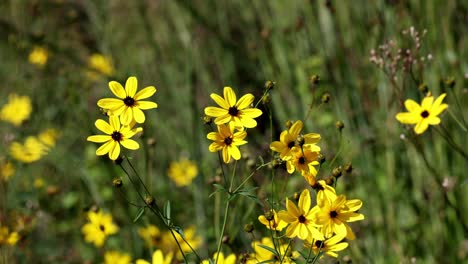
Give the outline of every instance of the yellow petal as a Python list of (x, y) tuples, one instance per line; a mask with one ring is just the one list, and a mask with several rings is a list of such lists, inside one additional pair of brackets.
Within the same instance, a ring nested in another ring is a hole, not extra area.
[(396, 119), (400, 122), (404, 124), (414, 124), (420, 121), (421, 119), (421, 117), (419, 113), (407, 112), (403, 112), (405, 113), (399, 113), (396, 115)]
[(250, 109), (245, 109), (241, 110), (241, 116), (247, 116), (251, 118), (255, 118), (261, 115), (262, 115), (262, 111), (260, 109), (254, 108), (248, 108)]
[(218, 117), (226, 115), (230, 116), (228, 112), (228, 110), (222, 108), (216, 107), (206, 107), (204, 110), (205, 114), (208, 116), (214, 117)]
[(427, 118), (427, 120), (428, 124), (432, 125), (436, 125), (440, 124), (441, 120), (439, 117), (434, 117), (436, 116)]
[(236, 106), (238, 110), (243, 110), (241, 109), (248, 110), (244, 108), (249, 108), (251, 104), (252, 104), (254, 100), (254, 96), (250, 93), (243, 96), (242, 96), (236, 104)]
[(404, 102), (405, 106), (406, 109), (410, 112), (419, 112), (417, 113), (421, 112), (420, 109), (420, 105), (416, 102), (410, 99), (409, 99)]
[(139, 148), (139, 144), (134, 140), (130, 139), (125, 139), (121, 141), (120, 140), (121, 145), (128, 149), (135, 150)]
[(220, 96), (216, 94), (212, 93), (210, 96), (216, 103), (224, 109), (228, 110), (230, 107), (230, 105)]
[(224, 96), (224, 97), (229, 106), (235, 106), (236, 102), (236, 95), (231, 87), (224, 87), (224, 92), (223, 90)]
[(123, 101), (124, 100), (113, 98), (103, 98), (105, 99), (100, 99), (97, 103), (98, 106), (104, 109), (112, 109), (110, 110), (116, 109), (120, 107), (122, 107), (122, 105), (125, 105)]
[(425, 110), (430, 110), (432, 106), (433, 102), (433, 96), (428, 96), (424, 98), (421, 104), (421, 108)]
[(116, 116), (110, 116), (109, 118), (110, 124), (113, 129), (113, 131), (120, 131), (120, 127), (121, 127), (119, 120), (120, 119)]
[(299, 229), (298, 233), (298, 237), (303, 240), (306, 240), (307, 239), (309, 235), (309, 231), (306, 226), (305, 224), (298, 224), (298, 229)]
[(133, 98), (135, 95), (137, 88), (137, 78), (133, 76), (132, 76), (128, 78), (125, 85), (126, 95)]
[(306, 189), (301, 193), (298, 204), (299, 208), (305, 212), (308, 212), (310, 208), (311, 204), (311, 201), (310, 192)]
[(109, 140), (109, 141), (105, 143), (96, 150), (96, 155), (100, 156), (109, 153), (111, 149), (114, 145), (115, 141), (111, 140)]
[(303, 127), (303, 122), (300, 120), (298, 120), (290, 127), (288, 131), (290, 135), (294, 138), (298, 136), (301, 132)]
[(149, 86), (136, 93), (133, 98), (138, 101), (139, 100), (147, 98), (152, 96), (157, 90), (154, 86)]
[(133, 115), (134, 119), (137, 123), (141, 123), (140, 124), (145, 122), (145, 116), (142, 110), (136, 107), (135, 107), (131, 110), (133, 110)]
[(243, 126), (245, 126), (247, 128), (252, 128), (257, 126), (257, 122), (253, 119), (249, 117), (243, 116), (240, 120)]
[(421, 134), (426, 131), (429, 125), (428, 121), (425, 119), (421, 120), (419, 123), (418, 122), (414, 128), (415, 133), (417, 134)]
[(118, 143), (114, 141), (113, 143), (114, 143), (109, 152), (109, 157), (111, 160), (115, 160), (119, 157), (120, 151), (120, 144), (118, 144)]
[(113, 94), (122, 99), (124, 99), (126, 96), (125, 90), (124, 90), (123, 86), (119, 83), (115, 81), (111, 81), (110, 83), (109, 81), (109, 87)]
[(232, 146), (232, 145), (228, 147), (229, 149), (230, 154), (235, 160), (239, 160), (241, 158), (241, 154), (239, 150), (236, 146)]
[(89, 136), (87, 139), (87, 141), (89, 141), (97, 143), (102, 143), (113, 139), (108, 135), (92, 135), (94, 136)]
[(226, 164), (230, 162), (230, 156), (229, 149), (225, 147), (222, 150), (222, 152), (223, 160)]
[(137, 104), (138, 108), (142, 109), (143, 110), (153, 109), (158, 107), (159, 106), (155, 103), (150, 101), (138, 101)]
[(97, 119), (99, 120), (96, 120), (95, 125), (98, 129), (105, 133), (109, 135), (111, 135), (114, 131), (113, 127), (108, 123), (105, 121), (101, 119)]
[(133, 111), (131, 107), (127, 107), (124, 112), (120, 115), (120, 120), (122, 125), (129, 125), (133, 119)]

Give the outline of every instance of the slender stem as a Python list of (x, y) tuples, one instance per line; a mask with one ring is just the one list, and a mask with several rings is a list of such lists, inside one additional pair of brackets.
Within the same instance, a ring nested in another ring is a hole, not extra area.
[[(448, 89), (450, 90), (452, 94), (455, 99), (456, 105), (460, 114), (462, 121), (464, 125), (463, 127), (465, 132), (467, 131), (468, 124), (466, 123), (461, 105), (457, 95), (453, 90), (454, 89)], [(458, 119), (453, 118), (456, 120)]]
[(285, 254), (281, 257), (280, 255), (281, 259), (280, 264), (282, 264), (286, 257), (288, 250), (289, 249), (291, 245), (292, 239), (290, 239), (287, 246), (285, 250)]
[(441, 123), (440, 125), (442, 131), (438, 131), (440, 130), (436, 127), (435, 131), (436, 130), (452, 148), (460, 154), (468, 161), (468, 154), (453, 141), (449, 135), (448, 131), (445, 128)]
[(336, 160), (339, 155), (341, 154), (342, 148), (343, 143), (341, 142), (343, 141), (342, 138), (342, 133), (340, 130), (339, 134), (340, 132), (339, 141), (339, 147), (337, 152), (334, 157), (331, 161), (329, 165), (330, 169), (331, 168), (333, 164)]
[(130, 161), (130, 160), (127, 156), (126, 159), (133, 171), (137, 177), (140, 183), (141, 183), (145, 190), (147, 195), (150, 195), (150, 192), (147, 187), (144, 183), (136, 170)]
[(240, 190), (240, 189), (254, 174), (260, 169), (264, 167), (269, 165), (270, 163), (271, 162), (267, 163), (266, 163), (259, 166), (240, 184), (232, 193), (235, 193)]
[(228, 216), (230, 201), (230, 199), (229, 198), (226, 202), (226, 206), (225, 210), (223, 223), (221, 233), (219, 239), (218, 238), (217, 254), (216, 258), (215, 263), (216, 264), (218, 263), (219, 255), (221, 250), (222, 242), (226, 225)]

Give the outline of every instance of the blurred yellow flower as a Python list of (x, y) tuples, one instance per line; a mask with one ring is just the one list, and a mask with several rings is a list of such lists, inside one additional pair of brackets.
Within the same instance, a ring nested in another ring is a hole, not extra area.
[(10, 153), (13, 158), (19, 161), (26, 163), (30, 163), (36, 161), (40, 159), (48, 153), (49, 147), (42, 143), (38, 138), (33, 136), (30, 136), (25, 139), (24, 144), (15, 141), (11, 143), (10, 148)]
[(283, 160), (288, 160), (294, 157), (292, 152), (294, 148), (307, 148), (311, 151), (316, 152), (320, 152), (320, 146), (316, 145), (321, 138), (320, 134), (312, 133), (301, 135), (301, 132), (303, 128), (303, 121), (299, 120), (295, 122), (288, 129), (283, 131), (280, 135), (280, 141), (275, 141), (270, 144), (270, 149), (276, 152), (280, 153), (280, 158)]
[(89, 68), (90, 68), (95, 71), (107, 76), (112, 76), (114, 73), (114, 67), (113, 67), (111, 59), (98, 53), (93, 53), (89, 58), (88, 62)]
[(41, 142), (50, 147), (56, 146), (55, 145), (56, 141), (59, 135), (59, 132), (55, 129), (51, 128), (44, 131), (39, 134), (38, 137)]
[[(182, 238), (180, 234), (174, 231), (175, 237), (176, 235), (177, 240), (181, 247), (184, 254), (187, 253), (192, 252), (190, 246), (195, 250), (201, 245), (202, 239), (196, 235), (196, 231), (194, 227), (189, 227), (183, 231), (184, 237), (186, 241), (191, 245), (189, 246)], [(165, 254), (172, 252), (176, 254), (176, 259), (182, 259), (182, 255), (178, 248), (177, 244), (174, 240), (171, 233), (168, 231), (163, 234), (163, 238), (161, 242), (162, 242), (160, 247)]]
[[(279, 254), (283, 254), (287, 251), (288, 245), (286, 244), (279, 244), (275, 245), (270, 237), (263, 237), (260, 241), (256, 241), (252, 242), (252, 248), (254, 249), (254, 253), (250, 254), (248, 258), (245, 263), (247, 264), (268, 263), (276, 264), (281, 263), (290, 264), (297, 263), (293, 260), (299, 257), (299, 253), (296, 251), (291, 252), (288, 256), (280, 256), (276, 255), (271, 251), (263, 247), (267, 247), (273, 250), (276, 248), (280, 251)], [(282, 263), (280, 257), (284, 257)]]
[[(288, 224), (280, 219), (279, 218), (277, 212), (273, 209), (272, 209), (264, 215), (260, 215), (258, 218), (259, 221), (269, 229), (280, 231), (285, 227), (288, 225)], [(272, 220), (268, 220), (266, 215), (269, 215), (269, 218)]]
[(235, 254), (231, 254), (226, 257), (224, 255), (222, 252), (219, 252), (219, 254), (214, 252), (212, 260), (213, 259), (215, 261), (211, 262), (208, 260), (203, 260), (201, 264), (219, 263), (220, 264), (236, 264), (236, 256)]
[(404, 104), (408, 112), (404, 112), (396, 114), (396, 119), (400, 122), (404, 124), (416, 124), (413, 131), (417, 134), (421, 134), (427, 130), (430, 125), (438, 125), (441, 121), (438, 116), (449, 106), (446, 104), (441, 104), (446, 95), (445, 92), (434, 101), (433, 95), (425, 97), (422, 101), (421, 105), (410, 99), (406, 100)]
[(109, 89), (120, 99), (112, 98), (107, 98), (101, 99), (96, 103), (101, 108), (110, 110), (113, 115), (120, 116), (120, 120), (123, 125), (129, 125), (133, 120), (139, 123), (144, 123), (145, 119), (145, 115), (142, 110), (157, 108), (157, 104), (150, 101), (141, 101), (141, 99), (145, 99), (152, 96), (156, 92), (156, 88), (153, 86), (148, 86), (137, 93), (137, 78), (132, 76), (128, 78), (125, 85), (125, 90), (120, 83), (113, 81), (109, 82)]
[(0, 225), (0, 246), (3, 245), (7, 245), (12, 246), (16, 244), (19, 241), (20, 237), (18, 233), (16, 232), (10, 232), (8, 227), (1, 227)]
[(172, 162), (168, 170), (168, 174), (170, 178), (176, 185), (180, 187), (189, 185), (196, 176), (197, 176), (198, 172), (198, 168), (195, 162), (194, 162), (184, 158), (176, 162)]
[(7, 181), (10, 177), (14, 175), (15, 171), (15, 169), (13, 165), (10, 161), (5, 161), (0, 163), (0, 180), (4, 180)]
[(38, 189), (43, 187), (45, 184), (45, 182), (43, 178), (36, 178), (34, 181), (33, 186), (34, 184), (34, 187)]
[(7, 122), (11, 123), (16, 126), (20, 125), (29, 118), (32, 111), (32, 107), (31, 100), (28, 96), (20, 96), (14, 93), (9, 95), (8, 99), (8, 103), (3, 106), (0, 111), (0, 119)]
[(115, 160), (119, 157), (120, 151), (120, 145), (128, 149), (135, 150), (139, 148), (139, 144), (134, 140), (130, 139), (132, 137), (137, 133), (142, 131), (141, 127), (136, 128), (132, 128), (132, 126), (121, 126), (118, 116), (109, 116), (109, 123), (99, 118), (95, 123), (95, 125), (98, 129), (107, 134), (108, 135), (93, 135), (88, 137), (87, 140), (92, 142), (101, 143), (105, 143), (96, 150), (96, 155), (100, 156), (107, 154), (111, 160)]
[(224, 163), (229, 163), (232, 157), (233, 159), (238, 160), (242, 157), (238, 146), (243, 145), (247, 143), (244, 139), (247, 135), (246, 131), (242, 131), (234, 132), (234, 124), (229, 124), (227, 125), (223, 124), (217, 126), (219, 132), (212, 132), (208, 133), (207, 138), (214, 141), (214, 142), (210, 144), (209, 149), (210, 152), (222, 151), (222, 155)]
[(48, 57), (48, 52), (45, 48), (37, 46), (36, 45), (30, 53), (28, 58), (30, 63), (36, 65), (40, 67), (42, 67), (47, 63)]
[(104, 258), (105, 264), (130, 264), (131, 262), (131, 257), (129, 254), (125, 253), (121, 253), (117, 251), (107, 251), (106, 253), (105, 251)]
[(215, 117), (214, 124), (220, 125), (228, 123), (233, 122), (236, 128), (251, 128), (255, 127), (258, 123), (253, 119), (262, 115), (262, 111), (256, 108), (252, 108), (251, 105), (254, 100), (254, 96), (249, 93), (244, 95), (237, 101), (236, 95), (231, 87), (224, 87), (224, 98), (214, 93), (209, 96), (221, 107), (206, 107), (204, 111), (206, 115), (211, 117)]
[(309, 249), (311, 246), (313, 251), (316, 255), (323, 251), (326, 255), (337, 258), (338, 256), (337, 251), (341, 251), (347, 248), (348, 247), (348, 243), (346, 242), (342, 242), (345, 237), (342, 235), (334, 235), (324, 240), (317, 240), (309, 241), (305, 243), (305, 247), (308, 247)]
[(107, 214), (101, 211), (96, 212), (90, 211), (87, 214), (89, 222), (84, 225), (81, 230), (84, 235), (87, 242), (92, 243), (97, 247), (102, 247), (104, 243), (106, 238), (111, 235), (117, 233), (118, 227), (113, 223), (111, 214)]
[(170, 264), (172, 261), (173, 256), (173, 252), (168, 252), (166, 255), (166, 257), (164, 257), (163, 252), (160, 250), (155, 250), (152, 256), (152, 261), (151, 263), (145, 260), (139, 259), (136, 262), (136, 264)]
[(153, 225), (149, 225), (149, 226), (141, 228), (138, 229), (138, 233), (143, 240), (145, 241), (146, 245), (150, 248), (154, 247), (158, 247), (160, 245), (162, 238), (162, 234), (160, 230), (157, 226)]

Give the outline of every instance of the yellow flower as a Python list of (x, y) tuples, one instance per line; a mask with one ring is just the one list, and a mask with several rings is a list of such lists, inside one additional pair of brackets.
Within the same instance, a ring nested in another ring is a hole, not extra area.
[(236, 95), (231, 87), (224, 87), (224, 98), (216, 94), (213, 93), (209, 96), (222, 108), (216, 107), (206, 107), (204, 111), (206, 115), (211, 117), (215, 117), (214, 123), (218, 125), (229, 123), (233, 122), (236, 128), (246, 127), (247, 128), (251, 128), (255, 127), (258, 123), (253, 119), (262, 115), (262, 111), (256, 108), (252, 108), (250, 107), (254, 100), (254, 96), (250, 93), (243, 96), (237, 101)]
[(428, 96), (423, 99), (421, 105), (410, 99), (406, 100), (404, 104), (408, 112), (404, 112), (396, 114), (396, 119), (400, 122), (404, 124), (416, 124), (414, 130), (416, 134), (421, 134), (426, 131), (429, 125), (438, 125), (441, 121), (438, 115), (442, 113), (448, 106), (447, 104), (441, 104), (446, 95), (445, 92), (434, 101), (433, 96)]
[[(236, 264), (236, 256), (233, 254), (228, 255), (226, 258), (222, 252), (219, 252), (219, 255), (218, 253), (214, 253), (213, 258), (214, 262), (213, 263), (215, 262), (219, 264)], [(203, 260), (201, 264), (210, 264), (210, 261), (208, 260)]]
[(303, 176), (308, 177), (315, 177), (318, 173), (316, 168), (314, 166), (319, 165), (318, 158), (319, 152), (313, 151), (311, 147), (303, 145), (302, 149), (298, 147), (293, 148), (292, 155), (290, 159), (286, 161), (286, 165), (288, 173), (292, 174), (296, 170), (300, 172)]
[(114, 72), (114, 68), (110, 59), (110, 58), (106, 57), (101, 54), (97, 53), (94, 53), (89, 57), (88, 64), (91, 69), (107, 76), (111, 76)]
[(109, 82), (109, 89), (120, 99), (112, 98), (106, 98), (99, 100), (97, 104), (98, 106), (111, 111), (113, 115), (120, 116), (120, 120), (123, 125), (129, 125), (133, 120), (139, 123), (144, 123), (145, 119), (145, 115), (142, 110), (157, 108), (157, 104), (150, 101), (141, 101), (141, 100), (152, 96), (156, 92), (156, 88), (153, 86), (148, 86), (137, 93), (137, 78), (132, 76), (128, 78), (125, 85), (125, 90), (120, 83), (113, 81)]
[(1, 227), (0, 225), (0, 246), (3, 245), (7, 245), (12, 246), (16, 244), (19, 241), (20, 237), (18, 233), (16, 232), (10, 232), (8, 227)]
[(15, 171), (15, 169), (13, 165), (10, 161), (0, 162), (0, 180), (4, 180), (7, 181), (10, 177), (14, 175)]
[(110, 124), (99, 118), (95, 123), (95, 125), (98, 129), (107, 134), (108, 135), (93, 135), (88, 137), (87, 140), (92, 142), (101, 143), (105, 143), (96, 150), (96, 155), (100, 156), (107, 154), (111, 160), (115, 160), (119, 157), (120, 151), (120, 145), (128, 149), (135, 150), (139, 148), (139, 144), (135, 141), (131, 139), (135, 134), (142, 131), (142, 128), (133, 128), (133, 130), (131, 126), (121, 126), (118, 116), (109, 116)]
[(11, 123), (16, 126), (20, 125), (29, 118), (32, 111), (32, 107), (31, 100), (28, 96), (20, 96), (14, 93), (9, 95), (8, 99), (8, 103), (3, 106), (0, 111), (0, 119), (7, 122)]
[(198, 173), (198, 169), (196, 164), (192, 161), (191, 161), (184, 158), (176, 162), (172, 162), (168, 170), (168, 174), (172, 181), (178, 186), (188, 186), (197, 175)]
[(10, 146), (10, 153), (13, 158), (19, 161), (26, 163), (30, 163), (38, 160), (42, 158), (47, 153), (50, 148), (40, 141), (37, 137), (30, 136), (25, 139), (24, 145), (18, 142), (12, 142)]
[[(260, 241), (256, 241), (252, 242), (252, 248), (254, 249), (254, 253), (251, 254), (246, 261), (246, 264), (256, 264), (261, 262), (264, 263), (272, 263), (274, 264), (283, 263), (288, 264), (297, 263), (293, 260), (297, 258), (301, 255), (297, 251), (290, 252), (286, 252), (287, 248), (289, 251), (287, 244), (280, 244), (279, 242), (276, 248), (271, 238), (269, 237), (263, 237)], [(275, 254), (269, 250), (261, 246), (264, 246), (273, 249), (277, 248), (278, 252), (281, 256)], [(280, 257), (284, 259), (281, 261)]]
[[(276, 152), (280, 152), (280, 158), (284, 160), (290, 160), (293, 156), (292, 149), (299, 147), (306, 147), (310, 149), (310, 151), (316, 152), (320, 152), (320, 147), (316, 145), (321, 137), (319, 134), (313, 133), (309, 133), (302, 136), (301, 133), (303, 127), (303, 123), (300, 119), (291, 125), (288, 130), (284, 130), (280, 135), (280, 141), (275, 141), (270, 144), (270, 149)], [(299, 138), (303, 142), (297, 142)], [(299, 137), (301, 135), (302, 137)]]
[(87, 215), (89, 220), (89, 222), (84, 225), (81, 230), (84, 235), (87, 242), (92, 243), (97, 247), (102, 247), (104, 243), (107, 236), (117, 233), (118, 227), (113, 223), (111, 214), (107, 214), (100, 211), (97, 212), (89, 211)]
[(43, 187), (45, 184), (45, 182), (43, 178), (37, 178), (35, 179), (33, 184), (35, 188), (39, 189)]
[(335, 189), (331, 186), (326, 184), (327, 183), (323, 180), (319, 180), (316, 185), (313, 186), (314, 189), (318, 190), (317, 193), (317, 203), (320, 203), (319, 206), (323, 206), (324, 201), (326, 199), (330, 200), (335, 198), (333, 197), (336, 197), (336, 193)]
[(55, 146), (56, 141), (59, 135), (59, 132), (55, 129), (51, 128), (53, 129), (48, 129), (42, 132), (38, 135), (38, 139), (43, 143), (48, 146), (51, 147)]
[(305, 246), (309, 248), (312, 247), (314, 254), (318, 254), (322, 252), (323, 252), (327, 255), (337, 258), (338, 256), (337, 251), (341, 251), (347, 248), (348, 247), (348, 243), (346, 242), (342, 242), (345, 237), (341, 235), (335, 235), (325, 240), (313, 240), (311, 244), (310, 242), (305, 243)]
[(136, 264), (170, 264), (172, 260), (173, 256), (173, 252), (169, 252), (164, 258), (163, 252), (160, 250), (155, 250), (152, 256), (152, 261), (151, 263), (145, 260), (139, 259), (136, 262)]
[[(329, 193), (329, 194), (322, 197), (317, 196), (317, 206), (313, 208), (318, 208), (319, 210), (317, 214), (317, 223), (323, 226), (321, 230), (325, 237), (329, 237), (334, 234), (345, 236), (348, 240), (354, 240), (355, 236), (351, 228), (346, 223), (365, 219), (364, 215), (356, 212), (358, 210), (362, 207), (362, 201), (358, 199), (346, 200), (345, 195), (334, 195)], [(322, 240), (324, 239), (316, 238)]]
[[(183, 230), (184, 237), (186, 241), (191, 245), (189, 246), (182, 238), (180, 234), (174, 231), (177, 240), (181, 247), (184, 254), (187, 253), (192, 252), (191, 247), (195, 250), (201, 245), (202, 239), (196, 235), (194, 226)], [(175, 253), (178, 260), (182, 259), (182, 255), (179, 250), (179, 248), (177, 244), (169, 231), (164, 233), (162, 240), (162, 243), (160, 247), (163, 252), (167, 254), (171, 252)]]
[(234, 132), (234, 125), (226, 125), (218, 125), (218, 132), (210, 132), (207, 136), (207, 138), (214, 141), (214, 142), (210, 144), (209, 149), (210, 152), (222, 151), (222, 155), (224, 163), (229, 163), (232, 157), (233, 159), (238, 160), (242, 157), (238, 146), (243, 145), (247, 143), (244, 139), (247, 135), (246, 131), (242, 131)]
[(131, 262), (131, 257), (129, 254), (125, 253), (121, 253), (117, 251), (108, 251), (104, 254), (104, 258), (105, 264), (130, 264)]
[(288, 224), (280, 219), (279, 219), (278, 215), (274, 209), (271, 209), (269, 212), (270, 217), (271, 215), (271, 221), (270, 219), (269, 221), (265, 215), (260, 215), (258, 218), (259, 221), (269, 229), (280, 231), (285, 227), (288, 225)]
[(154, 246), (159, 246), (161, 242), (162, 238), (162, 236), (161, 232), (158, 227), (153, 225), (150, 225), (144, 228), (139, 228), (138, 232), (140, 236), (146, 243), (149, 248), (151, 248)]
[(30, 63), (36, 65), (40, 67), (42, 67), (47, 63), (48, 57), (48, 53), (46, 49), (42, 47), (36, 46), (30, 53), (28, 58)]
[(286, 197), (286, 207), (287, 211), (283, 210), (279, 212), (280, 219), (290, 224), (286, 231), (286, 236), (291, 238), (298, 237), (303, 240), (305, 240), (311, 237), (318, 239), (323, 239), (323, 235), (319, 232), (317, 228), (316, 217), (317, 209), (313, 208), (311, 211), (311, 200), (310, 193), (306, 188), (301, 194), (299, 199), (298, 206), (291, 202)]

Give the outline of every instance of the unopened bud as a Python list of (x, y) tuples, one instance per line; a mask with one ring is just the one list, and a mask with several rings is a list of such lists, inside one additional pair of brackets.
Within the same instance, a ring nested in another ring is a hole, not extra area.
[(265, 82), (265, 89), (268, 91), (272, 89), (273, 89), (276, 84), (275, 82), (269, 80)]
[(304, 136), (300, 134), (300, 135), (297, 136), (296, 140), (295, 144), (296, 142), (296, 145), (301, 146), (303, 146), (305, 142), (305, 140)]
[(212, 118), (208, 116), (204, 116), (203, 120), (205, 125), (210, 125), (212, 122)]
[(317, 161), (321, 164), (323, 164), (326, 160), (325, 156), (321, 153), (320, 153), (317, 158)]
[(330, 101), (331, 97), (330, 93), (326, 92), (322, 95), (321, 100), (321, 102), (324, 104), (328, 103)]
[(318, 85), (320, 81), (320, 76), (318, 75), (312, 75), (310, 78), (311, 83), (315, 85)]
[(145, 198), (145, 203), (149, 206), (153, 206), (155, 203), (155, 199), (153, 197), (149, 196)]
[(244, 231), (248, 233), (249, 233), (253, 232), (254, 228), (254, 225), (251, 223), (247, 224), (245, 224), (244, 227)]
[(337, 129), (341, 132), (344, 127), (344, 123), (341, 121), (337, 121), (336, 124), (335, 123)]
[(353, 168), (351, 163), (348, 163), (344, 165), (344, 171), (348, 174), (352, 172)]
[(453, 88), (454, 87), (456, 83), (454, 77), (450, 77), (445, 80), (445, 84), (450, 88)]
[(300, 194), (296, 192), (295, 192), (293, 196), (294, 200), (297, 201), (299, 200), (300, 196)]
[(273, 221), (274, 219), (274, 214), (271, 210), (266, 212), (265, 213), (264, 215), (265, 217), (268, 221)]
[(123, 186), (123, 184), (122, 179), (118, 178), (115, 178), (113, 181), (113, 183), (114, 187), (119, 188)]
[(428, 91), (428, 87), (425, 83), (421, 83), (423, 84), (420, 84), (418, 88), (421, 93), (426, 94)]
[(287, 129), (289, 129), (293, 124), (294, 123), (290, 120), (287, 120), (285, 124)]
[(332, 176), (336, 178), (339, 178), (342, 174), (342, 170), (341, 166), (337, 167), (332, 170)]

